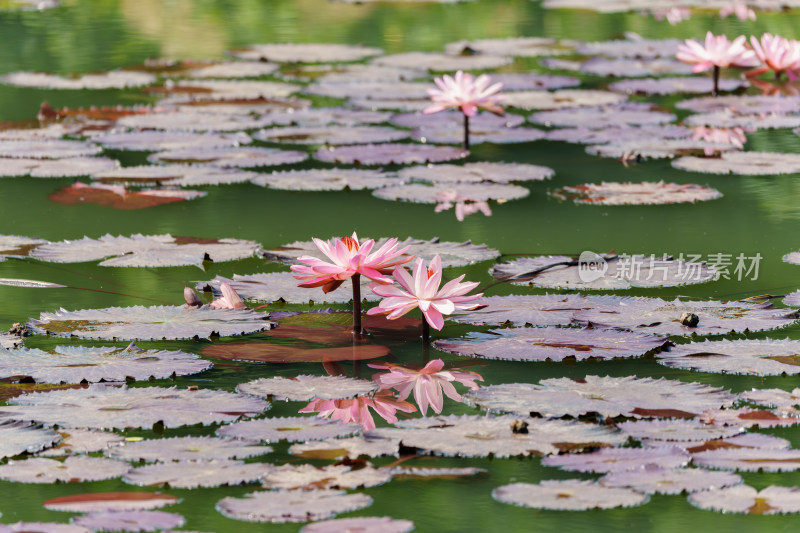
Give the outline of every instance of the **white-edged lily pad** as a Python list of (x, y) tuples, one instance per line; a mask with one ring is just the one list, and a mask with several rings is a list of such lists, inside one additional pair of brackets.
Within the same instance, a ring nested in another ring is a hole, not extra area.
[(160, 493), (136, 492), (116, 492), (96, 493), (76, 494), (54, 498), (43, 502), (43, 506), (46, 510), (79, 513), (104, 512), (112, 512), (155, 509), (178, 503), (180, 499), (171, 495)]
[(307, 490), (328, 489), (355, 489), (375, 486), (384, 484), (392, 480), (392, 475), (388, 469), (377, 469), (370, 466), (354, 470), (345, 465), (331, 465), (319, 468), (309, 464), (302, 464), (296, 465), (286, 464), (275, 468), (265, 474), (263, 478), (263, 488), (286, 490), (299, 489)]
[(800, 290), (791, 293), (785, 296), (782, 300), (783, 304), (788, 306), (795, 307), (800, 307)]
[(375, 166), (373, 165), (396, 165), (423, 164), (467, 158), (469, 152), (457, 147), (411, 144), (382, 143), (320, 148), (313, 157), (321, 161), (330, 163)]
[(255, 117), (251, 114), (217, 113), (208, 113), (200, 106), (193, 107), (184, 106), (177, 108), (169, 108), (162, 112), (155, 112), (125, 116), (117, 120), (116, 126), (137, 129), (177, 131), (200, 132), (234, 132), (255, 129), (271, 124), (268, 120)]
[(491, 75), (492, 83), (503, 83), (503, 91), (537, 90), (549, 90), (571, 88), (581, 85), (580, 79), (570, 76), (555, 75), (549, 74), (521, 73), (497, 73)]
[(592, 481), (570, 480), (547, 480), (538, 484), (522, 483), (517, 483), (501, 486), (493, 490), (492, 495), (494, 499), (504, 503), (525, 507), (540, 509), (571, 511), (579, 511), (593, 509), (606, 509), (620, 507), (634, 507), (647, 502), (648, 496), (629, 489), (605, 487)]
[(59, 434), (63, 439), (58, 445), (39, 453), (38, 456), (57, 457), (72, 454), (101, 452), (120, 445), (126, 442), (123, 436), (112, 432), (77, 429), (70, 429), (68, 430), (60, 430)]
[(285, 125), (309, 127), (320, 127), (337, 125), (342, 126), (351, 126), (367, 124), (377, 124), (386, 122), (391, 118), (391, 113), (360, 110), (345, 108), (326, 107), (324, 108), (312, 108), (279, 112), (275, 111), (262, 115), (260, 120), (266, 123), (265, 125)]
[(271, 464), (258, 462), (246, 464), (240, 461), (219, 459), (217, 460), (189, 460), (151, 464), (132, 469), (123, 477), (123, 481), (134, 485), (152, 487), (167, 486), (178, 489), (188, 489), (238, 485), (255, 482), (259, 480), (274, 468)]
[(334, 98), (377, 99), (421, 99), (427, 96), (426, 89), (430, 88), (429, 84), (424, 82), (402, 81), (392, 81), (383, 80), (379, 81), (344, 83), (333, 83), (322, 81), (315, 82), (305, 87), (303, 93)]
[(153, 185), (186, 186), (219, 185), (223, 184), (242, 183), (258, 176), (257, 173), (240, 170), (236, 168), (228, 168), (222, 169), (213, 167), (196, 165), (141, 165), (94, 173), (92, 177), (96, 180), (106, 183), (132, 185)]
[(786, 374), (791, 375), (800, 374), (800, 341), (787, 339), (781, 340), (762, 339), (706, 341), (679, 345), (657, 356), (658, 362), (666, 366), (704, 372), (755, 375), (761, 376)]
[[(724, 334), (732, 332), (759, 331), (782, 328), (797, 322), (796, 309), (778, 309), (767, 303), (760, 304), (741, 302), (663, 300), (658, 298), (637, 298), (615, 304), (602, 306), (577, 312), (574, 319), (583, 324), (591, 323), (597, 326), (622, 328), (665, 335), (701, 335)], [(680, 320), (684, 313), (695, 314), (699, 320), (696, 326), (685, 325)]]
[(123, 445), (111, 447), (105, 451), (106, 455), (113, 458), (134, 462), (154, 462), (227, 460), (232, 459), (243, 459), (262, 455), (272, 452), (272, 447), (259, 445), (254, 441), (249, 442), (237, 439), (236, 440), (205, 436), (197, 437), (189, 436), (157, 439), (149, 439), (132, 442), (127, 442)]
[(409, 52), (382, 56), (371, 60), (371, 64), (399, 68), (426, 69), (432, 71), (446, 72), (460, 70), (482, 70), (498, 68), (512, 63), (512, 58), (500, 55), (485, 54), (467, 55), (448, 54), (433, 52)]
[(261, 378), (247, 383), (243, 383), (237, 386), (237, 392), (267, 398), (271, 397), (278, 400), (295, 401), (310, 401), (316, 397), (321, 399), (332, 400), (344, 399), (371, 394), (379, 389), (378, 385), (372, 381), (341, 376), (326, 376), (300, 375), (294, 378), (286, 378), (279, 376), (268, 378)]
[(591, 145), (615, 143), (632, 141), (643, 138), (677, 139), (690, 137), (694, 132), (687, 127), (676, 125), (650, 125), (646, 126), (612, 126), (601, 129), (593, 129), (589, 127), (563, 128), (552, 130), (547, 133), (548, 140)]
[(333, 437), (347, 437), (361, 432), (361, 425), (356, 423), (341, 423), (335, 420), (315, 417), (279, 417), (241, 422), (225, 426), (217, 430), (217, 434), (224, 437), (261, 441), (268, 443), (283, 441), (296, 442), (310, 440), (321, 440)]
[(707, 423), (722, 425), (742, 426), (747, 428), (756, 427), (760, 428), (781, 427), (800, 425), (800, 418), (794, 410), (787, 412), (744, 408), (738, 409), (713, 409), (705, 411), (700, 419)]
[(599, 425), (561, 420), (527, 419), (527, 433), (512, 431), (512, 424), (520, 422), (517, 417), (509, 416), (450, 415), (400, 421), (394, 428), (380, 428), (369, 431), (366, 436), (377, 436), (394, 439), (404, 445), (437, 455), (467, 457), (506, 457), (556, 454), (562, 451), (572, 451), (603, 446), (617, 446), (626, 440), (621, 432)]
[(800, 173), (800, 154), (750, 151), (742, 152), (730, 151), (721, 153), (719, 158), (682, 157), (672, 162), (673, 168), (695, 172), (715, 174), (753, 175), (772, 175)]
[(255, 184), (273, 189), (302, 191), (353, 190), (373, 189), (402, 184), (406, 180), (399, 179), (378, 170), (356, 169), (311, 169), (283, 171), (266, 174), (260, 173), (250, 181)]
[[(545, 138), (546, 132), (538, 129), (526, 127), (506, 128), (481, 128), (470, 126), (470, 144), (473, 145), (485, 143), (504, 144), (534, 142)], [(412, 133), (413, 137), (423, 143), (458, 144), (463, 143), (463, 133), (460, 129), (448, 128), (435, 129), (430, 127), (422, 130), (417, 130)]]
[(102, 480), (120, 477), (130, 469), (128, 464), (110, 459), (85, 456), (70, 456), (63, 461), (47, 458), (32, 458), (22, 461), (11, 461), (7, 464), (0, 466), (0, 479), (25, 483), (40, 483), (44, 484), (60, 482), (64, 483)]
[(787, 391), (780, 389), (753, 389), (740, 393), (740, 399), (769, 407), (794, 408), (800, 404), (800, 388), (796, 388), (791, 391)]
[(689, 496), (689, 502), (698, 508), (726, 513), (737, 513), (757, 515), (768, 515), (792, 513), (800, 513), (800, 488), (796, 487), (769, 486), (760, 491), (748, 485), (740, 485), (726, 488), (717, 488), (707, 491), (694, 493)]
[(722, 111), (729, 111), (736, 114), (771, 115), (776, 115), (800, 112), (800, 102), (797, 98), (768, 95), (726, 95), (714, 97), (701, 97), (682, 100), (675, 104), (676, 108), (692, 111), (696, 113), (712, 113)]
[[(769, 435), (759, 433), (749, 432), (726, 438), (703, 441), (681, 442), (673, 442), (672, 444), (680, 447), (691, 453), (698, 453), (702, 451), (722, 449), (757, 448), (786, 450), (791, 448), (791, 444), (788, 440)], [(647, 446), (654, 445), (659, 446), (663, 445), (663, 441), (649, 441), (649, 439), (642, 439), (642, 443)]]
[(63, 263), (85, 262), (105, 259), (99, 266), (153, 267), (176, 266), (202, 266), (204, 260), (222, 262), (246, 258), (260, 253), (261, 246), (254, 241), (234, 239), (197, 239), (190, 237), (174, 237), (168, 234), (160, 235), (148, 235), (136, 234), (129, 236), (114, 236), (107, 234), (97, 239), (86, 237), (82, 239), (48, 243), (38, 247), (31, 253), (32, 257), (43, 261)]
[[(648, 288), (653, 287), (673, 287), (707, 282), (713, 280), (717, 275), (716, 270), (704, 262), (690, 262), (663, 257), (636, 255), (620, 255), (618, 260), (606, 261), (599, 257), (585, 258), (577, 264), (571, 258), (563, 256), (542, 256), (530, 258), (525, 257), (496, 265), (489, 271), (493, 277), (524, 285), (530, 284), (537, 287), (580, 290), (618, 290), (636, 287)], [(591, 261), (597, 260), (598, 270), (586, 271)]]
[(347, 518), (327, 520), (310, 524), (305, 526), (301, 529), (300, 533), (339, 533), (348, 531), (362, 533), (409, 533), (415, 529), (414, 523), (408, 520), (400, 519), (395, 519), (388, 517), (355, 517), (353, 518)]
[[(646, 39), (636, 34), (628, 33), (625, 39), (612, 40), (608, 41), (577, 43), (576, 50), (582, 55), (597, 55), (618, 58), (623, 57), (649, 59), (674, 57), (681, 41), (677, 39)], [(580, 3), (583, 8), (595, 9), (605, 12), (613, 12), (619, 10), (614, 8), (622, 7), (621, 11), (629, 10), (625, 3), (630, 3), (623, 0), (616, 2), (588, 2), (581, 0), (547, 0), (544, 7), (556, 7), (557, 4), (575, 2)], [(643, 5), (649, 7), (653, 4), (649, 2)]]
[(532, 114), (529, 118), (531, 122), (551, 127), (591, 127), (595, 129), (603, 129), (613, 126), (635, 125), (639, 126), (650, 125), (659, 125), (673, 122), (676, 118), (674, 114), (660, 111), (651, 110), (651, 106), (643, 105), (622, 104), (617, 106), (567, 108), (550, 111), (545, 111)]
[(500, 200), (505, 201), (523, 198), (530, 194), (529, 189), (518, 185), (494, 183), (458, 183), (426, 184), (407, 184), (374, 190), (373, 195), (386, 200), (403, 201), (418, 203), (434, 203), (459, 200), (474, 201)]
[(58, 346), (51, 350), (45, 351), (40, 349), (22, 348), (11, 350), (0, 349), (0, 377), (19, 375), (31, 376), (37, 383), (69, 383), (76, 384), (84, 382), (139, 380), (170, 378), (170, 376), (189, 375), (201, 372), (211, 367), (211, 363), (203, 360), (193, 354), (177, 351), (142, 350), (134, 345), (124, 349), (111, 347)]
[(612, 92), (600, 90), (565, 89), (553, 91), (517, 91), (504, 94), (502, 103), (507, 106), (528, 110), (573, 108), (587, 106), (603, 106), (619, 104), (627, 98), (623, 95)]
[(170, 82), (164, 87), (155, 91), (170, 93), (169, 97), (161, 101), (162, 104), (181, 104), (201, 102), (211, 102), (234, 101), (264, 99), (283, 99), (302, 88), (292, 84), (270, 81), (236, 80), (218, 80), (194, 79), (192, 80), (181, 80), (177, 82)]
[(185, 74), (189, 77), (198, 78), (248, 78), (266, 76), (274, 73), (279, 67), (279, 65), (262, 61), (230, 61), (209, 65), (188, 70)]
[(327, 519), (341, 513), (365, 508), (372, 504), (372, 498), (367, 495), (359, 493), (348, 494), (339, 490), (322, 489), (311, 491), (266, 491), (247, 494), (240, 498), (226, 497), (218, 502), (217, 509), (225, 516), (232, 519), (256, 522), (287, 523), (297, 523)]
[(672, 446), (664, 446), (657, 448), (610, 448), (582, 454), (566, 454), (547, 457), (542, 460), (542, 465), (558, 467), (568, 471), (602, 473), (632, 471), (638, 471), (650, 468), (679, 468), (687, 465), (690, 460), (689, 454), (680, 448)]
[(435, 184), (454, 183), (476, 183), (487, 182), (504, 183), (520, 181), (539, 181), (552, 178), (555, 173), (552, 169), (543, 166), (523, 164), (495, 162), (475, 162), (462, 165), (446, 164), (407, 167), (402, 169), (397, 173), (402, 179), (427, 182)]
[(467, 40), (445, 44), (446, 52), (452, 54), (460, 54), (466, 50), (486, 54), (495, 54), (501, 56), (530, 57), (550, 56), (554, 55), (569, 54), (573, 52), (573, 42), (560, 42), (552, 38), (536, 37), (513, 37), (515, 38)]
[[(391, 117), (390, 121), (393, 125), (424, 131), (429, 129), (433, 130), (452, 129), (461, 131), (463, 127), (464, 115), (458, 110), (446, 110), (442, 112), (431, 114), (426, 114), (418, 112), (398, 114)], [(481, 113), (470, 118), (470, 131), (476, 128), (481, 129), (513, 128), (519, 126), (525, 122), (524, 117), (513, 114), (496, 115), (489, 113)]]
[(153, 84), (156, 80), (155, 76), (147, 73), (131, 71), (111, 71), (100, 74), (87, 74), (72, 78), (67, 78), (51, 74), (34, 72), (15, 72), (1, 76), (0, 81), (6, 84), (23, 87), (30, 87), (48, 89), (74, 90), (93, 89), (121, 89), (133, 87), (139, 87)]
[(692, 454), (692, 460), (696, 465), (713, 469), (745, 471), (784, 472), (800, 470), (800, 450), (788, 450), (757, 448), (739, 448), (737, 449), (721, 449), (698, 452)]
[(572, 200), (579, 204), (590, 205), (656, 205), (680, 203), (692, 203), (711, 200), (722, 197), (722, 193), (711, 187), (693, 184), (684, 184), (658, 182), (625, 183), (611, 182), (591, 183), (573, 186), (567, 186), (552, 192), (553, 196), (567, 200)]
[(0, 423), (0, 459), (19, 455), (25, 453), (33, 454), (52, 447), (57, 444), (62, 440), (62, 436), (50, 429), (44, 429), (26, 422)]
[(251, 143), (250, 136), (240, 132), (227, 134), (215, 133), (205, 133), (170, 131), (157, 131), (124, 132), (110, 132), (95, 136), (92, 140), (108, 148), (118, 150), (155, 151), (211, 148), (233, 146)]
[(707, 410), (730, 406), (736, 401), (736, 396), (723, 389), (694, 382), (690, 383), (675, 380), (629, 377), (588, 376), (583, 379), (557, 378), (542, 380), (540, 384), (514, 383), (487, 386), (464, 394), (464, 403), (492, 411), (527, 415), (537, 413), (543, 416), (577, 416), (589, 413), (597, 413), (606, 417), (622, 416), (640, 418), (693, 418)]
[(611, 472), (599, 480), (602, 485), (611, 487), (628, 488), (646, 494), (668, 494), (693, 493), (736, 485), (742, 482), (741, 477), (730, 472), (714, 472), (702, 469), (668, 468), (647, 468), (637, 471)]
[(224, 147), (214, 148), (176, 150), (154, 153), (147, 159), (156, 163), (189, 164), (200, 164), (223, 168), (227, 168), (288, 165), (298, 163), (308, 159), (308, 155), (304, 152), (258, 147)]
[(600, 57), (595, 57), (581, 64), (580, 71), (589, 74), (606, 77), (612, 76), (633, 78), (638, 77), (672, 75), (687, 75), (692, 73), (692, 66), (673, 59), (660, 58), (647, 60), (628, 58), (609, 59)]
[(597, 145), (591, 145), (586, 148), (586, 152), (592, 155), (620, 159), (624, 161), (630, 160), (654, 159), (663, 158), (672, 158), (677, 156), (698, 153), (711, 154), (733, 150), (735, 146), (724, 143), (715, 143), (702, 140), (686, 139), (657, 139), (641, 138), (636, 140), (623, 141)]
[(243, 416), (254, 416), (269, 408), (269, 403), (257, 398), (209, 389), (193, 390), (153, 387), (143, 388), (111, 387), (99, 385), (92, 385), (83, 389), (61, 390), (23, 395), (9, 400), (8, 405), (0, 407), (0, 418), (19, 420), (33, 420), (48, 426), (57, 425), (63, 428), (119, 429), (132, 428), (149, 428), (160, 421), (167, 428), (198, 424), (210, 424), (234, 421)]
[(622, 422), (616, 425), (619, 429), (636, 439), (644, 439), (653, 444), (657, 441), (670, 442), (680, 442), (702, 441), (733, 437), (743, 432), (745, 428), (734, 426), (719, 426), (705, 423), (695, 420), (675, 419), (667, 420), (642, 420)]
[(737, 114), (725, 109), (725, 111), (692, 115), (688, 116), (684, 121), (687, 126), (705, 126), (715, 128), (742, 128), (748, 130), (781, 129), (795, 128), (800, 126), (800, 116), (796, 115), (770, 114)]
[(326, 145), (354, 145), (368, 143), (382, 143), (402, 140), (409, 137), (409, 132), (388, 127), (378, 126), (351, 126), (347, 127), (335, 126), (287, 126), (260, 130), (254, 133), (253, 137), (258, 140), (275, 143)]
[(115, 511), (91, 513), (73, 518), (73, 523), (90, 529), (94, 531), (118, 531), (133, 532), (166, 530), (183, 526), (186, 521), (180, 514), (158, 511), (135, 510), (137, 511)]
[(399, 442), (394, 439), (362, 435), (348, 438), (332, 438), (316, 441), (311, 441), (293, 444), (289, 449), (289, 454), (305, 458), (332, 459), (339, 459), (347, 457), (351, 459), (357, 459), (362, 456), (372, 457), (387, 456), (399, 456)]
[[(711, 78), (695, 77), (676, 77), (672, 78), (649, 78), (622, 80), (609, 85), (609, 90), (629, 94), (661, 95), (680, 94), (698, 94), (711, 93), (713, 89), (713, 82)], [(719, 82), (719, 91), (726, 92), (732, 91), (749, 86), (746, 81), (728, 78), (721, 78)]]
[(252, 333), (268, 329), (273, 325), (266, 321), (266, 315), (249, 309), (222, 309), (205, 306), (200, 308), (181, 306), (135, 306), (124, 308), (118, 307), (69, 311), (62, 309), (53, 313), (43, 312), (38, 319), (30, 319), (28, 325), (34, 333), (66, 337), (72, 336), (81, 338), (107, 340), (147, 340), (209, 338), (213, 335), (228, 336)]
[(578, 361), (589, 359), (608, 360), (606, 359), (639, 357), (650, 351), (659, 350), (668, 342), (666, 338), (611, 329), (586, 329), (550, 327), (528, 328), (493, 329), (485, 333), (470, 332), (467, 337), (459, 339), (437, 339), (433, 345), (437, 349), (463, 356), (518, 361), (562, 361), (566, 358), (573, 358)]
[[(99, 154), (103, 149), (99, 146), (88, 142), (73, 140), (47, 140), (36, 140), (4, 141), (0, 144), (0, 158), (46, 160), (56, 160), (69, 158), (93, 156)], [(18, 170), (10, 170), (11, 174), (0, 172), (4, 175), (24, 175), (29, 172), (22, 173)], [(10, 161), (9, 166), (15, 163)]]

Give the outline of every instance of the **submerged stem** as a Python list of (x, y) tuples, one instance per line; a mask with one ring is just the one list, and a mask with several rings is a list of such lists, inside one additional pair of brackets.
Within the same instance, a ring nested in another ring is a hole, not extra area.
[(361, 320), (361, 293), (360, 274), (356, 274), (351, 277), (353, 288), (353, 331), (354, 335), (359, 336), (363, 334)]
[(719, 86), (720, 66), (714, 66), (713, 75), (713, 85), (712, 96), (718, 96), (719, 90)]
[(426, 319), (423, 316), (422, 325), (422, 338), (424, 346), (427, 347), (430, 339), (430, 327)]
[(465, 151), (470, 149), (469, 130), (469, 116), (465, 114), (464, 115), (464, 147)]

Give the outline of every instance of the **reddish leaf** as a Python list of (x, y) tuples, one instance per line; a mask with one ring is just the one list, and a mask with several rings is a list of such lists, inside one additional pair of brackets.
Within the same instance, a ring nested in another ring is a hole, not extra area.
[[(192, 198), (186, 195), (187, 191), (171, 191), (163, 190), (154, 195), (154, 191), (124, 191), (118, 187), (96, 186), (89, 186), (79, 182), (63, 188), (47, 196), (50, 200), (63, 205), (75, 205), (87, 203), (94, 203), (124, 210), (134, 210), (185, 201)], [(196, 191), (190, 192), (197, 194), (205, 195)]]
[[(350, 313), (333, 312), (335, 313), (304, 313), (287, 317), (278, 321), (278, 327), (263, 334), (272, 337), (299, 339), (305, 341), (335, 346), (351, 345), (354, 341), (352, 331)], [(362, 319), (362, 326), (370, 336), (392, 339), (406, 340), (417, 337), (421, 334), (421, 320), (416, 318), (404, 317), (394, 320), (389, 320), (382, 316), (370, 316), (364, 315)]]
[(46, 509), (76, 512), (86, 512), (86, 508), (111, 506), (112, 510), (121, 509), (148, 509), (178, 503), (180, 499), (174, 496), (160, 493), (140, 492), (107, 492), (103, 493), (95, 493), (77, 494), (53, 498), (42, 503)]
[(383, 357), (391, 353), (386, 346), (370, 345), (347, 346), (331, 348), (304, 348), (268, 343), (229, 343), (206, 347), (202, 352), (204, 356), (223, 359), (260, 362), (276, 363), (317, 362), (350, 361), (373, 359)]

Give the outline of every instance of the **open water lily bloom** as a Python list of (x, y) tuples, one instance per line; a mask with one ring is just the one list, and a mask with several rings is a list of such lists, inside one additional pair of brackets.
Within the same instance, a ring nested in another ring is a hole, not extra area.
[(314, 399), (305, 407), (299, 410), (300, 413), (317, 413), (318, 417), (335, 419), (344, 423), (353, 422), (360, 423), (365, 430), (370, 430), (376, 427), (370, 408), (391, 424), (398, 422), (396, 414), (397, 410), (409, 413), (416, 411), (414, 405), (397, 398), (390, 390), (382, 390), (371, 396), (363, 396), (352, 399), (332, 400)]
[(749, 8), (747, 4), (742, 2), (733, 2), (720, 8), (719, 15), (722, 18), (734, 15), (740, 20), (744, 21), (749, 20), (755, 21), (757, 17), (755, 12), (753, 9)]
[(748, 75), (758, 75), (770, 70), (774, 71), (776, 79), (785, 72), (792, 81), (798, 78), (797, 73), (800, 69), (800, 42), (768, 33), (764, 33), (759, 40), (751, 35), (750, 43), (757, 58), (762, 62), (763, 66), (748, 73)]
[(457, 310), (466, 311), (477, 309), (479, 305), (469, 303), (481, 297), (482, 293), (471, 295), (466, 294), (478, 286), (477, 282), (461, 283), (462, 275), (439, 288), (442, 278), (441, 259), (437, 254), (428, 267), (423, 259), (417, 259), (412, 275), (402, 267), (395, 268), (393, 276), (401, 288), (390, 285), (371, 284), (370, 288), (376, 294), (385, 298), (378, 305), (366, 313), (370, 315), (385, 314), (389, 320), (396, 319), (417, 308), (421, 310), (428, 324), (437, 330), (441, 330), (444, 324), (443, 315), (449, 315)]
[(484, 73), (476, 78), (471, 74), (459, 70), (454, 76), (445, 75), (440, 78), (435, 78), (434, 82), (439, 89), (429, 89), (428, 93), (434, 105), (425, 109), (423, 113), (427, 114), (439, 112), (452, 108), (459, 108), (468, 117), (475, 116), (480, 108), (496, 114), (503, 114), (503, 108), (498, 105), (500, 98), (497, 94), (502, 89), (503, 83), (491, 84), (491, 78)]
[(740, 36), (730, 42), (725, 35), (714, 36), (709, 30), (703, 43), (690, 39), (679, 45), (676, 57), (682, 62), (695, 65), (691, 70), (695, 73), (703, 72), (713, 67), (721, 68), (734, 67), (752, 67), (758, 65), (758, 59), (753, 51), (745, 47), (746, 40), (745, 36)]
[(455, 380), (473, 390), (480, 388), (474, 381), (483, 379), (480, 375), (474, 372), (451, 370), (443, 370), (444, 362), (441, 358), (429, 362), (420, 370), (407, 368), (389, 363), (377, 364), (368, 364), (372, 368), (390, 370), (386, 373), (374, 374), (373, 379), (384, 389), (393, 388), (398, 391), (398, 400), (405, 400), (413, 392), (421, 414), (425, 416), (429, 405), (438, 415), (443, 410), (443, 394), (456, 401), (461, 401), (461, 396), (452, 384)]
[(414, 256), (402, 257), (411, 246), (397, 250), (397, 238), (390, 239), (376, 251), (372, 252), (375, 242), (372, 238), (360, 244), (356, 232), (351, 237), (335, 238), (327, 242), (316, 238), (312, 239), (318, 249), (331, 261), (329, 262), (310, 256), (301, 256), (297, 260), (305, 265), (294, 265), (290, 268), (298, 274), (294, 278), (305, 281), (298, 286), (307, 288), (322, 287), (325, 293), (335, 290), (346, 280), (357, 274), (362, 275), (380, 284), (391, 284), (392, 280), (387, 276), (394, 267), (412, 260)]

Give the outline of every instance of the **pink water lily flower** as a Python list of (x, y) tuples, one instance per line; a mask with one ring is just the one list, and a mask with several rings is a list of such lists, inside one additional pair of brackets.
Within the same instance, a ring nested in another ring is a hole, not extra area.
[[(747, 142), (746, 131), (752, 131), (740, 127), (730, 128), (716, 128), (701, 126), (695, 128), (691, 140), (701, 140), (718, 144), (729, 144), (739, 149), (743, 149), (746, 142)], [(706, 148), (704, 151), (707, 156), (712, 156), (719, 150), (714, 148)]]
[(439, 112), (452, 108), (458, 108), (468, 117), (475, 116), (479, 108), (498, 114), (503, 114), (503, 109), (498, 104), (500, 97), (496, 95), (502, 89), (503, 83), (497, 83), (490, 85), (491, 79), (488, 75), (482, 74), (476, 78), (471, 74), (459, 70), (453, 77), (446, 75), (433, 80), (439, 89), (428, 89), (428, 95), (435, 104), (425, 109), (423, 113), (427, 114)]
[(719, 14), (720, 18), (725, 18), (731, 15), (735, 15), (740, 20), (744, 21), (748, 20), (755, 21), (757, 17), (755, 11), (748, 7), (746, 3), (735, 1), (720, 9)]
[(754, 52), (745, 47), (746, 36), (740, 36), (730, 42), (725, 35), (714, 36), (709, 30), (706, 36), (704, 44), (694, 40), (690, 39), (679, 45), (676, 57), (682, 62), (694, 65), (692, 72), (697, 73), (702, 72), (714, 67), (720, 68), (735, 67), (751, 67), (757, 65), (758, 61)]
[(226, 282), (222, 282), (220, 286), (220, 290), (222, 294), (222, 297), (214, 301), (209, 305), (213, 308), (224, 309), (246, 309), (243, 301), (236, 291)]
[(688, 20), (691, 16), (691, 11), (689, 8), (681, 7), (671, 7), (673, 8), (659, 9), (652, 12), (653, 15), (656, 20), (662, 20), (666, 19), (670, 25), (674, 25), (684, 20)]
[(442, 266), (441, 259), (437, 254), (427, 268), (424, 259), (418, 258), (413, 270), (413, 277), (402, 267), (395, 268), (393, 275), (402, 288), (389, 285), (372, 284), (370, 288), (376, 294), (384, 298), (378, 306), (368, 310), (368, 315), (386, 314), (388, 319), (396, 319), (416, 308), (420, 309), (429, 325), (438, 330), (442, 329), (444, 322), (443, 315), (448, 315), (457, 310), (467, 311), (477, 309), (480, 305), (467, 303), (480, 298), (483, 294), (465, 295), (480, 284), (475, 282), (461, 283), (463, 275), (445, 284), (441, 289), (439, 288), (442, 278)]
[(762, 62), (763, 66), (747, 73), (750, 76), (759, 75), (770, 70), (774, 71), (777, 80), (783, 72), (792, 80), (798, 79), (797, 73), (800, 69), (800, 42), (768, 33), (764, 33), (759, 40), (751, 35), (750, 43), (757, 58)]
[(332, 262), (327, 262), (312, 256), (301, 256), (297, 260), (306, 265), (293, 265), (290, 269), (299, 274), (294, 277), (304, 282), (298, 285), (307, 288), (322, 287), (325, 293), (335, 290), (346, 280), (355, 275), (363, 275), (378, 283), (391, 284), (392, 280), (386, 276), (396, 266), (412, 260), (414, 256), (402, 257), (410, 246), (397, 250), (397, 238), (390, 239), (376, 251), (372, 252), (375, 242), (372, 238), (360, 244), (356, 232), (351, 237), (335, 238), (328, 242), (316, 238), (312, 239), (317, 247)]
[(443, 394), (456, 401), (461, 401), (461, 396), (456, 390), (452, 382), (458, 382), (473, 390), (480, 388), (474, 381), (483, 381), (482, 377), (474, 372), (454, 370), (443, 370), (445, 362), (441, 359), (436, 359), (429, 362), (420, 370), (407, 368), (390, 363), (372, 364), (367, 365), (372, 368), (389, 370), (388, 373), (375, 374), (372, 379), (380, 385), (382, 389), (394, 389), (398, 391), (398, 400), (406, 400), (413, 390), (415, 400), (422, 415), (426, 416), (428, 405), (437, 414), (441, 413), (443, 406)]
[(408, 413), (415, 412), (416, 408), (411, 404), (395, 397), (390, 390), (382, 390), (371, 396), (363, 396), (352, 399), (338, 400), (332, 400), (314, 399), (305, 407), (299, 410), (300, 413), (317, 413), (318, 417), (335, 419), (345, 423), (353, 422), (360, 423), (365, 430), (370, 430), (376, 427), (370, 408), (383, 418), (390, 423), (397, 423), (396, 411), (402, 411)]
[(448, 210), (454, 207), (457, 220), (461, 222), (465, 217), (482, 211), (485, 216), (492, 216), (492, 211), (487, 201), (475, 201), (457, 194), (451, 191), (444, 191), (435, 197), (437, 204), (433, 211), (437, 213)]

